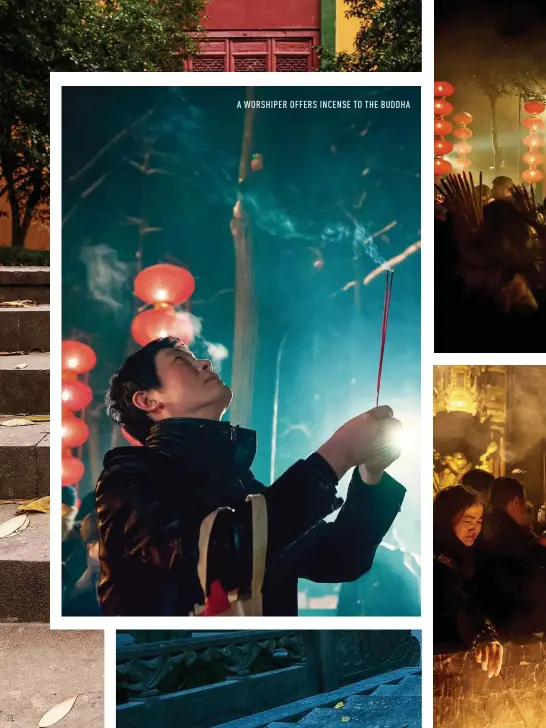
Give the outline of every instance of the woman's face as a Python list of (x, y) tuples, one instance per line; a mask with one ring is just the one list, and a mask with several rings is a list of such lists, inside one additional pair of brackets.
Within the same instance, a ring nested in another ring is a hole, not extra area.
[(483, 504), (474, 504), (459, 514), (453, 521), (453, 530), (458, 539), (466, 546), (472, 546), (482, 529), (483, 519)]

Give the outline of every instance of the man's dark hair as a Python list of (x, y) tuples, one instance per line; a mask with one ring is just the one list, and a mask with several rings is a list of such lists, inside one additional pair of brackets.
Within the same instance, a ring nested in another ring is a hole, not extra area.
[(491, 486), (494, 481), (494, 476), (490, 473), (484, 470), (478, 468), (474, 468), (463, 475), (461, 482), (462, 484), (483, 495), (488, 498)]
[(490, 489), (490, 501), (493, 506), (500, 509), (505, 509), (508, 503), (517, 498), (526, 501), (524, 486), (517, 479), (510, 477), (499, 477), (493, 482)]
[(119, 370), (111, 377), (109, 389), (105, 398), (109, 419), (125, 429), (129, 434), (144, 445), (151, 422), (147, 413), (134, 405), (133, 397), (136, 392), (159, 388), (162, 384), (157, 374), (155, 359), (158, 352), (164, 349), (188, 349), (177, 337), (165, 337), (151, 342), (128, 357)]
[(513, 181), (510, 177), (504, 176), (503, 177), (502, 175), (495, 178), (492, 183), (495, 186), (513, 186)]
[(86, 515), (81, 524), (80, 531), (80, 535), (86, 546), (88, 546), (99, 541), (99, 535), (97, 521), (97, 515), (96, 511), (94, 511)]

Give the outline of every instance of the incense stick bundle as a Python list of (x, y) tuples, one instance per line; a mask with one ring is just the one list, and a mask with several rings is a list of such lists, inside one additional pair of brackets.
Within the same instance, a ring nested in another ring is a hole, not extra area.
[[(457, 174), (449, 175), (441, 180), (435, 187), (445, 199), (445, 206), (462, 219), (472, 228), (479, 226), (483, 219), (483, 201), (481, 195), (476, 195), (474, 188), (474, 181), (471, 173), (466, 174)], [(480, 172), (480, 189), (482, 185), (482, 175)]]

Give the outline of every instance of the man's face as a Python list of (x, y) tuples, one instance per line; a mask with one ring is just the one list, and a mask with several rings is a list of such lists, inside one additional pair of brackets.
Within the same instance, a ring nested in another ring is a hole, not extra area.
[(545, 525), (546, 525), (546, 504), (543, 504), (540, 508), (537, 515), (537, 520), (540, 524)]
[(150, 416), (155, 420), (177, 417), (201, 417), (219, 419), (230, 405), (232, 396), (231, 390), (223, 382), (218, 375), (213, 372), (211, 362), (207, 360), (197, 360), (189, 350), (179, 349), (163, 349), (155, 356), (155, 364), (158, 377), (162, 383), (161, 387), (149, 393), (150, 397), (160, 404), (159, 411), (150, 411)]
[(520, 525), (526, 525), (528, 522), (528, 517), (526, 504), (526, 500), (517, 497), (510, 501), (506, 509), (508, 514), (511, 516), (514, 521)]

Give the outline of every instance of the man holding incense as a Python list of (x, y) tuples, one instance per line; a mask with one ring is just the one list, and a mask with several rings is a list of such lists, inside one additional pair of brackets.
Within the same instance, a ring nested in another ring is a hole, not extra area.
[[(131, 355), (112, 378), (107, 398), (110, 417), (143, 447), (121, 447), (107, 453), (102, 474), (96, 487), (101, 569), (99, 596), (104, 615), (153, 616), (184, 616), (200, 612), (195, 608), (205, 604), (205, 614), (222, 613), (229, 594), (248, 592), (252, 578), (253, 535), (250, 494), (263, 494), (267, 505), (267, 550), (262, 596), (263, 614), (273, 616), (298, 615), (297, 586), (299, 577), (318, 582), (345, 582), (357, 579), (371, 568), (377, 547), (397, 515), (405, 495), (405, 488), (384, 472), (400, 456), (395, 441), (400, 425), (389, 406), (379, 406), (345, 423), (316, 452), (294, 464), (268, 488), (254, 478), (250, 469), (256, 452), (256, 433), (221, 420), (233, 396), (207, 360), (197, 360), (186, 346), (170, 337), (154, 341)], [(204, 518), (221, 507), (210, 536), (205, 595), (198, 579), (199, 532)], [(350, 470), (354, 470), (345, 503), (337, 495), (338, 481)], [(327, 523), (322, 519), (341, 507), (335, 521)]]

